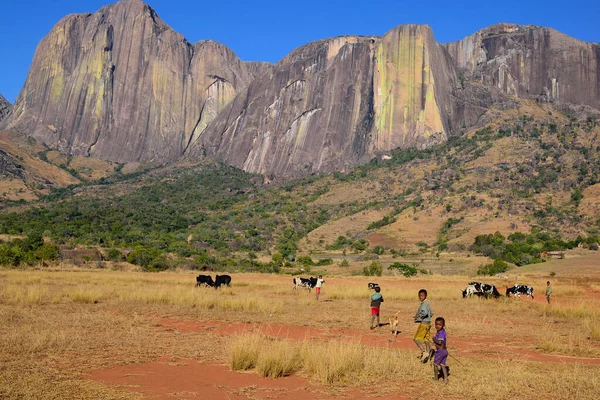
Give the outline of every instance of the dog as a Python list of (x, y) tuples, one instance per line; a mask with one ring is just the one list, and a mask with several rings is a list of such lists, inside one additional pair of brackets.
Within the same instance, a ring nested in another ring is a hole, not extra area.
[(396, 336), (400, 333), (399, 327), (400, 311), (399, 311), (389, 318), (390, 327), (391, 329), (391, 333)]

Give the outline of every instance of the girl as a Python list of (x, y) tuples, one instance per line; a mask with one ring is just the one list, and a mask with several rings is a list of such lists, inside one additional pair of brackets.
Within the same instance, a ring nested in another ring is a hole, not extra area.
[(449, 372), (446, 363), (448, 353), (446, 345), (447, 341), (447, 335), (445, 329), (445, 319), (441, 317), (435, 318), (435, 327), (437, 332), (433, 340), (436, 347), (434, 358), (434, 379), (438, 380), (443, 376), (443, 382), (447, 383)]

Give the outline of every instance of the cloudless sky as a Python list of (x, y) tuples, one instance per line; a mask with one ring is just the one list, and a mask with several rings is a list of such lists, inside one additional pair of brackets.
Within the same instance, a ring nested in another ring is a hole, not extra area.
[[(600, 0), (549, 0), (545, 1), (517, 0), (492, 1), (488, 0), (364, 0), (359, 2), (352, 0), (259, 0), (149, 0), (145, 2), (156, 10), (160, 18), (191, 42), (209, 38), (227, 45), (244, 61), (263, 61), (276, 62), (295, 48), (312, 41), (342, 35), (373, 35), (380, 36), (397, 25), (408, 23), (428, 24), (432, 27), (437, 41), (444, 43), (458, 40), (480, 29), (499, 22), (540, 25), (553, 28), (583, 41), (600, 42)], [(63, 16), (73, 13), (95, 12), (104, 5), (114, 2), (110, 0), (0, 0), (0, 93), (13, 104), (25, 81), (37, 44)]]

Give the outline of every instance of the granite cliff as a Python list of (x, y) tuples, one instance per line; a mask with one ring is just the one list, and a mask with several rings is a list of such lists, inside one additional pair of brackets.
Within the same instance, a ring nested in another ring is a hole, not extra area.
[(2, 126), (3, 120), (6, 119), (12, 110), (12, 106), (0, 93), (0, 129)]
[(11, 127), (44, 142), (49, 146), (74, 155), (88, 155), (120, 162), (135, 161), (164, 162), (175, 160), (181, 155), (188, 144), (235, 95), (237, 91), (249, 83), (250, 77), (247, 67), (229, 48), (212, 41), (202, 41), (192, 45), (160, 20), (153, 9), (138, 0), (126, 0), (103, 8), (93, 14), (70, 15), (62, 19), (39, 44), (24, 87), (15, 103)]
[(462, 121), (457, 104), (450, 99), (457, 94), (456, 73), (446, 50), (435, 41), (431, 29), (423, 25), (403, 25), (392, 30), (382, 37), (341, 37), (310, 43), (295, 50), (266, 73), (256, 79), (225, 108), (188, 151), (188, 157), (214, 156), (247, 171), (276, 176), (301, 176), (309, 173), (333, 171), (366, 162), (375, 156), (398, 147), (426, 147), (445, 141)]
[(445, 45), (465, 79), (478, 81), (488, 86), (497, 88), (507, 94), (521, 98), (534, 98), (544, 101), (555, 101), (586, 105), (600, 110), (600, 45), (581, 41), (568, 36), (550, 28), (502, 23), (481, 30), (457, 42), (449, 43)]
[(160, 20), (152, 8), (138, 0), (124, 0), (92, 14), (70, 15), (62, 19), (39, 44), (26, 82), (5, 125), (71, 155), (85, 155), (119, 162), (142, 161), (157, 163), (213, 157), (250, 172), (286, 178), (345, 169), (385, 154), (395, 148), (426, 148), (460, 134), (467, 128), (484, 124), (488, 111), (514, 107), (518, 98), (565, 104), (578, 104), (600, 109), (600, 46), (574, 39), (548, 28), (499, 24), (482, 30), (462, 40), (443, 45), (436, 42), (432, 30), (426, 25), (401, 25), (378, 37), (347, 36), (316, 41), (296, 49), (276, 64), (240, 61), (229, 48), (209, 40), (191, 44)]

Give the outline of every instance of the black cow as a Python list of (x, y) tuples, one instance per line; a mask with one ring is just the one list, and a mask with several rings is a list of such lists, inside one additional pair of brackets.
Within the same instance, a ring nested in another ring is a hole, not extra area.
[(294, 283), (293, 289), (295, 290), (299, 287), (307, 288), (310, 293), (311, 289), (315, 287), (317, 282), (317, 278), (316, 277), (304, 278), (299, 277), (295, 277), (294, 279), (293, 277), (293, 285)]
[(215, 280), (215, 285), (214, 283), (215, 288), (219, 288), (222, 285), (230, 286), (231, 278), (229, 275), (216, 275)]
[(379, 287), (379, 284), (378, 283), (374, 283), (370, 282), (372, 283), (368, 283), (368, 288), (372, 290), (376, 288), (377, 287)]
[(203, 285), (208, 286), (215, 286), (215, 283), (210, 275), (198, 275), (196, 278), (196, 287)]
[(532, 300), (533, 298), (534, 300), (533, 287), (525, 285), (521, 285), (515, 284), (515, 286), (506, 289), (506, 296), (508, 297), (512, 294), (514, 298), (519, 297), (522, 295), (526, 295), (527, 297), (531, 296)]

